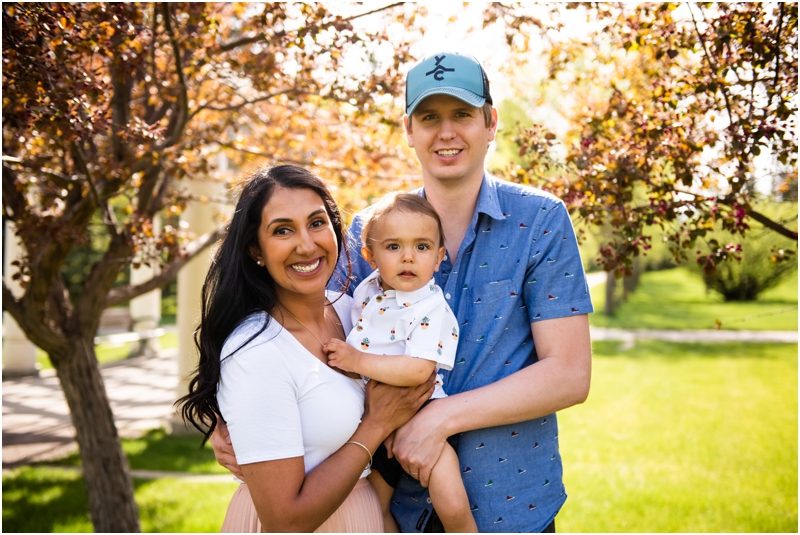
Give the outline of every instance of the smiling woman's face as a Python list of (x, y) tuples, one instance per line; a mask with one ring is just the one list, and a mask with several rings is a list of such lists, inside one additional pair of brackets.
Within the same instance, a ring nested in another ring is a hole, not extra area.
[(318, 194), (309, 189), (290, 189), (278, 187), (262, 210), (262, 219), (258, 234), (259, 249), (251, 250), (251, 255), (262, 262), (275, 282), (276, 295), (281, 302), (301, 296), (322, 295), (338, 260), (338, 250), (335, 232), (323, 200)]

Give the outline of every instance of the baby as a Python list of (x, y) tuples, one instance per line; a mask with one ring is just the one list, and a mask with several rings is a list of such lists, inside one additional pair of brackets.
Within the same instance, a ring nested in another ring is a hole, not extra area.
[[(458, 323), (433, 278), (445, 254), (443, 229), (438, 214), (427, 200), (415, 194), (392, 194), (380, 199), (362, 228), (362, 254), (375, 271), (354, 290), (353, 327), (345, 342), (333, 338), (323, 347), (328, 355), (328, 364), (345, 371), (354, 372), (384, 383), (399, 386), (415, 386), (427, 380), (434, 368), (451, 370), (454, 363), (458, 336)], [(446, 441), (444, 448), (431, 473), (429, 484), (431, 502), (447, 532), (478, 532), (461, 477), (458, 458), (453, 448)], [(382, 444), (373, 456), (372, 472), (368, 477), (380, 498), (386, 531), (399, 531), (389, 511), (393, 491), (404, 471), (395, 458), (388, 458), (386, 449)], [(446, 396), (442, 386), (442, 376), (437, 374), (435, 390), (429, 401)]]

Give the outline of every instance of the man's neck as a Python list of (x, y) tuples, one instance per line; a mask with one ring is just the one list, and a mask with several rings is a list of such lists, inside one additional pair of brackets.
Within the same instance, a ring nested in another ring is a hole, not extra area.
[(482, 171), (480, 176), (468, 179), (444, 182), (434, 179), (425, 179), (423, 174), (425, 195), (428, 200), (435, 208), (441, 219), (445, 237), (445, 246), (451, 261), (455, 262), (459, 249), (468, 229), (476, 207), (483, 177)]

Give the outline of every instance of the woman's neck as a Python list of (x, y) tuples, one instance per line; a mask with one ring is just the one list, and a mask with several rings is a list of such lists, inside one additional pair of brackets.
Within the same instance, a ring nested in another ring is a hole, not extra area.
[(279, 309), (306, 326), (313, 326), (322, 327), (325, 323), (325, 311), (326, 297), (324, 292), (318, 295), (303, 295), (278, 291), (277, 294)]

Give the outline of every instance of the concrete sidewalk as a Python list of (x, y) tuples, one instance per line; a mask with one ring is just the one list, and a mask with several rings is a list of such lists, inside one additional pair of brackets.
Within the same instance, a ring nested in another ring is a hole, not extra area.
[[(52, 370), (46, 370), (38, 377), (2, 380), (3, 413), (2, 422), (2, 465), (4, 469), (33, 462), (60, 458), (76, 448), (74, 431), (59, 381)], [(141, 356), (104, 365), (101, 371), (120, 435), (128, 437), (140, 436), (146, 430), (163, 426), (174, 414), (172, 405), (177, 398), (178, 370), (177, 349), (162, 350), (157, 356)]]
[[(60, 458), (75, 449), (74, 432), (59, 382), (51, 369), (36, 378), (9, 379), (2, 382), (3, 413), (2, 426), (2, 460), (4, 469), (38, 461), (45, 461)], [(120, 435), (132, 437), (139, 436), (146, 430), (164, 426), (174, 415), (172, 404), (177, 397), (178, 371), (176, 349), (162, 351), (156, 356), (145, 356), (119, 361), (102, 367), (102, 374)], [(637, 339), (659, 339), (674, 342), (773, 342), (798, 343), (798, 333), (790, 331), (675, 331), (645, 330), (627, 331), (616, 329), (592, 328), (592, 340), (620, 340), (620, 351), (632, 347)]]

